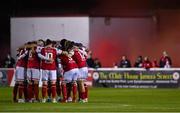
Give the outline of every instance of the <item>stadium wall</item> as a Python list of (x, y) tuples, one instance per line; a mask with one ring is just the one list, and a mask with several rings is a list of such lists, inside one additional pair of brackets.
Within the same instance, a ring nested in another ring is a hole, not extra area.
[[(90, 48), (93, 52), (93, 56), (99, 58), (101, 62), (103, 67), (112, 67), (114, 62), (119, 62), (121, 55), (127, 55), (133, 64), (135, 60), (138, 55), (149, 56), (152, 61), (155, 59), (159, 60), (162, 54), (162, 51), (166, 50), (171, 57), (173, 62), (173, 67), (180, 67), (180, 60), (178, 57), (180, 54), (176, 51), (180, 49), (180, 35), (179, 31), (180, 27), (180, 10), (176, 9), (177, 10), (167, 10), (163, 9), (163, 10), (160, 9), (153, 13), (147, 16), (143, 15), (139, 16), (135, 13), (133, 17), (132, 14), (127, 15), (124, 11), (125, 15), (121, 15), (115, 17), (110, 15), (114, 10), (107, 12), (101, 17), (90, 17), (89, 22), (89, 36)], [(1, 62), (9, 51), (10, 51), (10, 47), (8, 42), (9, 40), (9, 39), (2, 40), (1, 49), (2, 54), (0, 57)], [(105, 20), (110, 20), (110, 24), (105, 24)], [(23, 38), (27, 40), (28, 37), (24, 36)], [(11, 53), (16, 52), (11, 49)], [(130, 20), (129, 22), (126, 20)], [(11, 44), (11, 48), (13, 48), (12, 46)], [(82, 33), (82, 31), (79, 32)], [(31, 27), (32, 29), (32, 24)], [(11, 35), (12, 37), (12, 32)]]
[(87, 17), (14, 17), (12, 18), (11, 19), (11, 53), (14, 58), (16, 57), (16, 49), (29, 41), (31, 41), (41, 39), (45, 40), (49, 38), (49, 39), (57, 41), (59, 41), (64, 38), (68, 39), (73, 41), (80, 42), (86, 46), (88, 47), (89, 45), (89, 18)]
[(143, 17), (144, 16), (136, 17), (130, 17), (132, 16), (126, 17), (125, 16), (119, 17), (94, 17), (90, 18), (90, 47), (93, 52), (93, 56), (99, 58), (104, 68), (105, 67), (112, 67), (114, 62), (119, 62), (122, 55), (126, 55), (130, 59), (132, 64), (134, 64), (136, 58), (140, 55), (149, 57), (151, 61), (155, 60), (159, 61), (163, 51), (166, 50), (172, 59), (173, 63), (173, 67), (180, 67), (180, 60), (178, 57), (180, 54), (176, 51), (180, 50), (180, 35), (179, 31), (180, 27), (180, 10), (159, 10), (151, 16)]

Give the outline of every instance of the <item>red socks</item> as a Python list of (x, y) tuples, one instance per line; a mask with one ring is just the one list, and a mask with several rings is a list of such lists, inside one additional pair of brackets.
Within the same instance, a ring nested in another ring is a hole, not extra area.
[(35, 95), (36, 100), (39, 100), (39, 88), (38, 84), (28, 84), (28, 98), (30, 101), (33, 97), (34, 98)]
[(52, 98), (55, 98), (56, 96), (56, 84), (52, 84), (51, 87), (52, 94)]
[(19, 99), (22, 99), (23, 94), (24, 90), (24, 85), (23, 84), (19, 84), (18, 88), (19, 94)]
[(81, 99), (85, 99), (85, 92), (81, 92)]
[(28, 98), (30, 101), (33, 97), (33, 85), (32, 84), (28, 84)]
[(47, 85), (43, 84), (42, 89), (42, 98), (46, 98), (47, 94)]
[(76, 102), (77, 96), (77, 83), (73, 83), (73, 87), (72, 85), (73, 89), (73, 102)]
[[(47, 97), (47, 92), (48, 92), (48, 96), (51, 96), (51, 92), (52, 92), (52, 98), (55, 98), (56, 97), (56, 84), (51, 84), (51, 87), (49, 87), (49, 88), (47, 87), (47, 85), (44, 85), (42, 86), (42, 98), (46, 98)], [(47, 89), (48, 88), (48, 89)], [(37, 93), (36, 93), (37, 94)], [(38, 97), (38, 96), (37, 97)]]
[(17, 96), (18, 88), (18, 84), (15, 84), (14, 88), (13, 89), (13, 101), (16, 102), (17, 100)]
[(34, 93), (36, 100), (39, 100), (39, 84), (34, 84)]
[(88, 87), (85, 83), (84, 85), (85, 89), (84, 98), (88, 98)]
[(64, 82), (62, 85), (62, 90), (63, 98), (63, 102), (66, 102), (67, 100), (67, 93), (66, 84)]

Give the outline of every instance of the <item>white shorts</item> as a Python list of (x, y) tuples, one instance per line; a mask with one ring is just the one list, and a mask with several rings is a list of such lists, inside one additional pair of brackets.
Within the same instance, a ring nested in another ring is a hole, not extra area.
[(88, 68), (86, 67), (81, 67), (83, 68), (79, 68), (80, 76), (79, 74), (78, 79), (80, 79), (85, 80), (88, 76)]
[(23, 67), (21, 67), (17, 66), (15, 72), (15, 80), (18, 81), (22, 81), (26, 80), (26, 69)]
[(57, 73), (56, 70), (42, 70), (42, 81), (48, 81), (48, 80), (52, 81), (56, 81), (57, 77)]
[(40, 70), (39, 69), (29, 68), (27, 70), (27, 79), (30, 80), (35, 80), (39, 81), (40, 77)]
[(64, 81), (69, 83), (70, 82), (77, 81), (77, 79), (80, 73), (79, 74), (79, 69), (77, 68), (70, 70), (64, 73)]

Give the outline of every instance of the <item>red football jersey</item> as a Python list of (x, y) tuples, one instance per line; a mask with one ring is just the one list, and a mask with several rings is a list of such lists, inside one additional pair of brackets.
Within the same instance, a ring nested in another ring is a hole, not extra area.
[(77, 68), (78, 68), (77, 64), (76, 63), (73, 59), (73, 58), (67, 56), (67, 55), (62, 54), (58, 57), (61, 59), (61, 63), (63, 67), (64, 72), (66, 72), (72, 69)]
[(16, 65), (17, 66), (27, 68), (27, 61), (26, 57), (27, 59), (26, 54), (25, 52), (27, 51), (23, 49), (19, 51), (18, 56), (19, 57), (23, 55), (23, 57), (22, 58), (18, 58)]
[(37, 48), (32, 48), (35, 50), (29, 50), (28, 59), (27, 69), (28, 68), (32, 68), (39, 69), (40, 67), (40, 60), (38, 56), (38, 53), (36, 51)]
[(86, 67), (86, 56), (82, 53), (79, 51), (77, 50), (79, 49), (75, 49), (74, 51), (74, 55), (71, 57), (74, 59), (78, 66), (78, 68)]
[(53, 61), (42, 60), (41, 67), (42, 69), (47, 70), (56, 70), (56, 65), (57, 51), (55, 48), (49, 47), (44, 47), (46, 48), (42, 48), (41, 53), (42, 55), (50, 59), (53, 59)]

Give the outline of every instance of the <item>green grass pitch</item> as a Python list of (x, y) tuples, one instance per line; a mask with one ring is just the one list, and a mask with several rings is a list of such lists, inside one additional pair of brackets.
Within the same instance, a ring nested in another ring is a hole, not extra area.
[(89, 97), (89, 102), (87, 103), (55, 103), (57, 104), (49, 103), (13, 103), (12, 100), (12, 88), (6, 87), (0, 87), (0, 112), (13, 112), (11, 111), (24, 112), (26, 111), (31, 112), (35, 111), (40, 112), (38, 111), (45, 112), (77, 112), (113, 112), (135, 112), (133, 111), (140, 112), (180, 112), (180, 89), (125, 89), (103, 88), (90, 88)]

